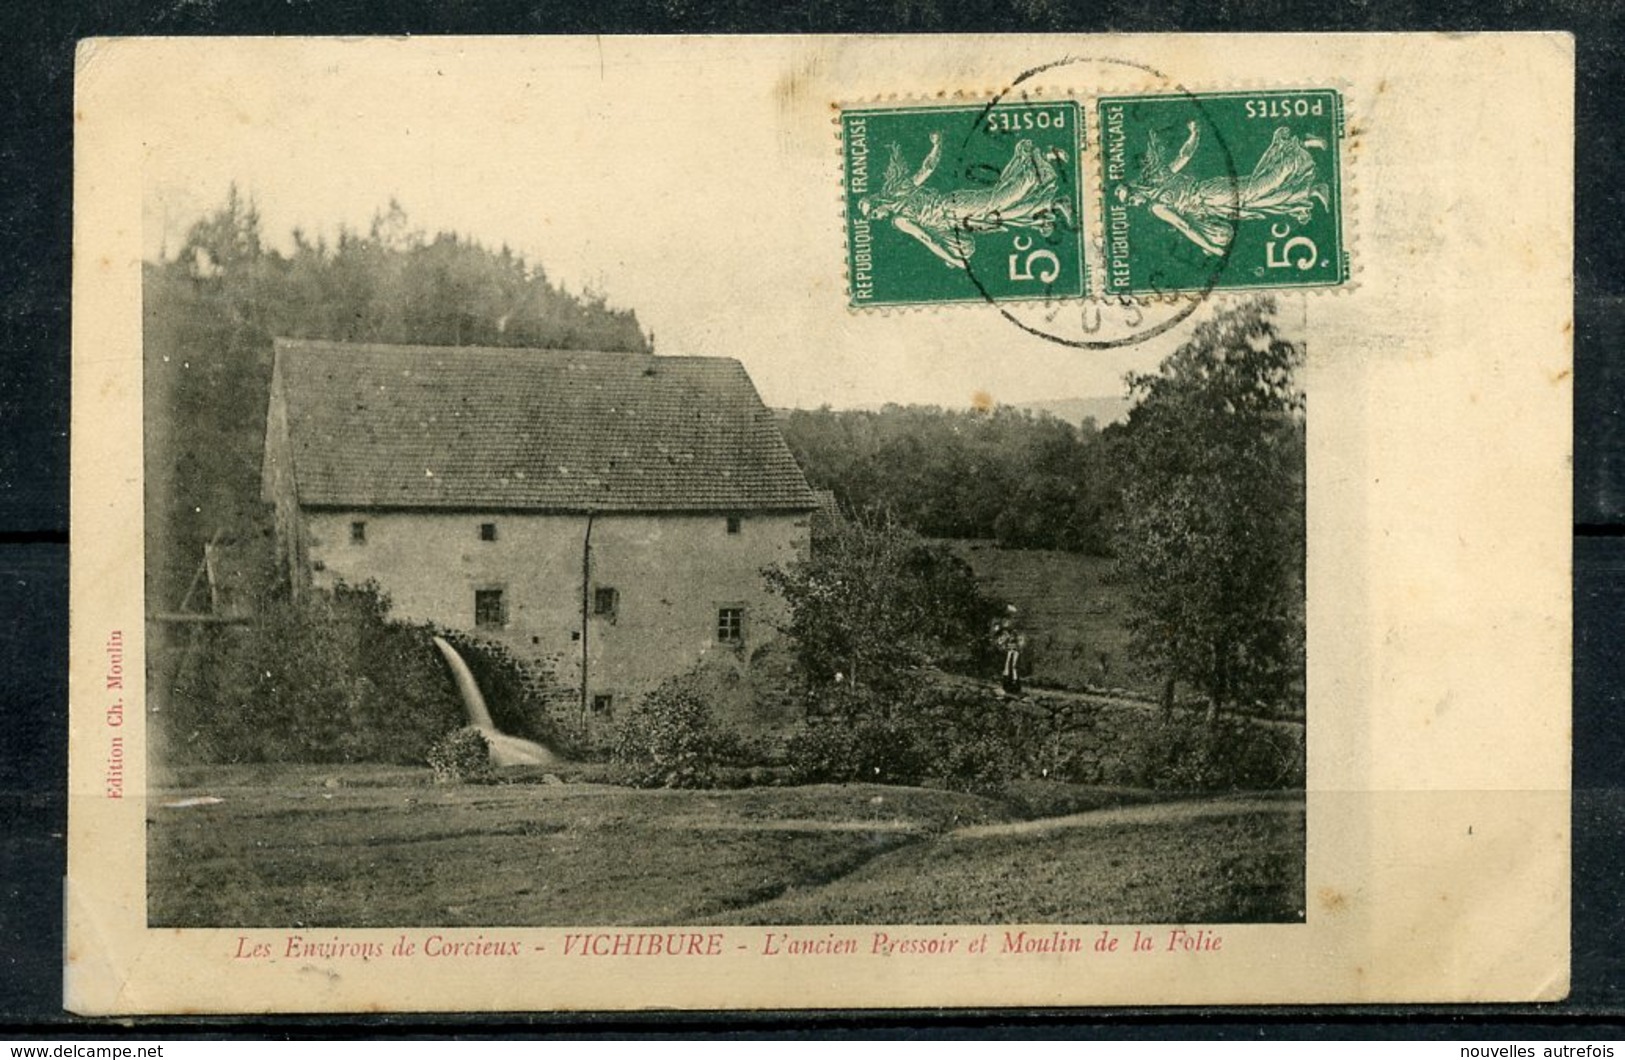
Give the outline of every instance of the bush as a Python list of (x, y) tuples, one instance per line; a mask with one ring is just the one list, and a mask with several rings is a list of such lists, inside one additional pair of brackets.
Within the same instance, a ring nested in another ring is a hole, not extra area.
[(988, 692), (944, 683), (923, 684), (908, 694), (885, 695), (863, 690), (848, 690), (830, 698), (789, 742), (786, 750), (796, 778), (804, 782), (870, 782), (913, 785), (931, 782), (960, 791), (987, 791), (1025, 774), (1029, 767), (1028, 718), (1007, 702), (994, 699)]
[(1024, 775), (1025, 760), (1020, 750), (1004, 740), (986, 741), (972, 739), (947, 741), (936, 761), (935, 775), (946, 786), (955, 790), (977, 793), (997, 791), (1009, 782)]
[(980, 593), (971, 567), (945, 547), (928, 543), (898, 526), (883, 522), (843, 524), (822, 538), (811, 555), (786, 566), (764, 570), (767, 586), (784, 599), (790, 616), (783, 630), (793, 643), (797, 664), (808, 687), (825, 693), (842, 682), (886, 693), (904, 692), (919, 683), (918, 670), (924, 665), (965, 666), (975, 657), (993, 607)]
[(638, 702), (618, 724), (612, 750), (613, 760), (632, 768), (632, 783), (646, 787), (696, 788), (715, 785), (718, 767), (738, 757), (738, 743), (715, 726), (708, 703), (680, 678), (669, 680)]
[(784, 637), (771, 637), (752, 649), (747, 660), (732, 653), (711, 653), (678, 681), (709, 705), (714, 723), (724, 732), (771, 743), (800, 721), (804, 711), (804, 690), (789, 642)]
[(434, 774), (437, 783), (489, 783), (496, 777), (491, 765), (488, 743), (483, 733), (475, 727), (466, 726), (449, 732), (430, 747), (425, 757)]
[(297, 762), (328, 763), (363, 761), (421, 764), (432, 741), (465, 720), (453, 682), (431, 640), (433, 629), (387, 620), (388, 599), (373, 586), (312, 593), (300, 602), (285, 601), (263, 604), (251, 626), (216, 628), (199, 633), (168, 690), (167, 746), (182, 762)]
[(920, 784), (930, 776), (930, 751), (922, 726), (902, 718), (868, 718), (852, 719), (826, 715), (810, 719), (808, 725), (789, 740), (786, 749), (792, 777), (797, 783), (828, 782), (833, 783), (866, 782), (908, 785)]
[(979, 792), (994, 790), (1041, 767), (1035, 764), (1034, 714), (1019, 703), (993, 698), (987, 691), (956, 686), (935, 687), (919, 709), (929, 738), (933, 775), (945, 785), (958, 791)]
[(1301, 787), (1305, 780), (1304, 748), (1301, 735), (1246, 719), (1224, 717), (1212, 723), (1193, 715), (1164, 716), (1137, 731), (1125, 762), (1132, 783), (1160, 790), (1185, 791), (1258, 790)]
[(1102, 716), (1097, 709), (1078, 703), (999, 700), (983, 688), (942, 682), (921, 687), (911, 698), (885, 697), (872, 692), (848, 691), (828, 699), (785, 747), (795, 782), (930, 784), (972, 793), (1000, 793), (1016, 782), (1041, 779), (1193, 792), (1301, 788), (1305, 779), (1302, 734), (1243, 718), (1224, 717), (1213, 723), (1184, 712), (1171, 717), (1121, 710)]

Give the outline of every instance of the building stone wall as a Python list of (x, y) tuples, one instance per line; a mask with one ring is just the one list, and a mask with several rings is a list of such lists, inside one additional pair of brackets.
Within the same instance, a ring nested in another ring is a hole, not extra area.
[[(768, 591), (760, 571), (807, 554), (810, 513), (724, 513), (598, 514), (590, 518), (582, 514), (535, 514), (306, 510), (298, 534), (315, 587), (376, 582), (390, 596), (394, 617), (475, 631), (477, 591), (501, 591), (501, 626), (478, 628), (478, 633), (501, 641), (522, 659), (544, 664), (566, 685), (580, 690), (585, 656), (589, 710), (617, 713), (664, 679), (687, 671), (703, 660), (747, 667), (752, 653), (773, 636), (784, 615), (782, 600)], [(718, 642), (718, 618), (722, 608), (742, 610), (742, 640), (736, 644)], [(614, 590), (614, 611), (600, 614), (599, 590)], [(481, 524), (495, 524), (495, 540), (482, 540)], [(352, 526), (365, 524), (357, 541)], [(737, 532), (730, 532), (730, 516), (737, 520)], [(597, 697), (613, 696), (607, 707)]]

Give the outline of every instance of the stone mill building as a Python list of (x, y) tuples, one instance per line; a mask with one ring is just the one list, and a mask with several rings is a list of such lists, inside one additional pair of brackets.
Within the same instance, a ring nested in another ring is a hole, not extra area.
[(752, 650), (770, 636), (784, 606), (764, 585), (762, 569), (806, 554), (812, 514), (819, 504), (742, 365), (733, 359), (525, 349), (412, 347), (277, 340), (262, 479), (264, 499), (275, 506), (278, 558), (295, 592), (374, 581), (391, 597), (393, 617), (466, 630), (500, 641), (521, 658), (547, 665), (592, 714), (608, 715), (663, 680), (711, 658), (745, 665)]

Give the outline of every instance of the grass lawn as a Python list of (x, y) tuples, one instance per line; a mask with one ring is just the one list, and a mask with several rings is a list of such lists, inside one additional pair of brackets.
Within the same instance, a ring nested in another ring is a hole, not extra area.
[[(435, 787), (424, 770), (359, 767), (224, 767), (183, 772), (149, 803), (149, 921), (154, 926), (284, 927), (859, 922), (1052, 922), (1293, 920), (1302, 908), (1302, 800), (1214, 800), (1158, 805), (1145, 793), (1065, 787), (1003, 800), (923, 789), (854, 785), (707, 792), (643, 791), (592, 784)], [(176, 807), (164, 804), (206, 794), (219, 803)], [(1025, 821), (1036, 809), (1066, 815)]]
[(1296, 922), (1303, 918), (1303, 818), (1300, 802), (1240, 802), (1160, 805), (1122, 814), (1104, 810), (1041, 829), (1003, 826), (965, 830), (878, 856), (855, 871), (823, 887), (797, 889), (727, 919), (729, 923), (786, 924), (840, 922), (1015, 923)]
[(943, 542), (970, 564), (984, 593), (994, 600), (1017, 605), (1029, 643), (1028, 658), (1034, 681), (1067, 688), (1122, 688), (1153, 695), (1158, 689), (1152, 676), (1135, 670), (1125, 622), (1128, 610), (1123, 587), (1108, 578), (1113, 560), (1059, 551), (1002, 549), (987, 541), (956, 540)]

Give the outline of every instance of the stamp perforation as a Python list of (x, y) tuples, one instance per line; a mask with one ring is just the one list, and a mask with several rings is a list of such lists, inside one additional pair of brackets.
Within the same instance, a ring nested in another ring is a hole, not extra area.
[(1125, 98), (1235, 100), (1256, 96), (1329, 92), (1333, 101), (1336, 167), (1334, 173), (1337, 208), (1332, 213), (1339, 261), (1335, 278), (1313, 283), (1257, 283), (1233, 285), (1246, 290), (1299, 290), (1320, 295), (1348, 294), (1358, 289), (1362, 266), (1358, 249), (1360, 191), (1357, 176), (1357, 136), (1366, 130), (1357, 127), (1350, 111), (1359, 94), (1345, 78), (1325, 78), (1312, 85), (1275, 79), (1232, 79), (1221, 84), (1171, 85), (1148, 77), (1108, 91), (1082, 91), (1073, 84), (1059, 86), (1039, 84), (976, 92), (961, 90), (930, 95), (895, 93), (832, 103), (832, 123), (842, 178), (838, 204), (847, 252), (843, 256), (843, 289), (848, 295), (848, 311), (884, 315), (901, 312), (932, 311), (983, 304), (990, 299), (976, 296), (860, 304), (850, 297), (855, 279), (850, 248), (854, 222), (846, 181), (846, 133), (843, 116), (855, 111), (920, 116), (944, 108), (1038, 105), (1060, 102), (1078, 107), (1082, 135), (1077, 138), (1076, 191), (1083, 283), (1081, 292), (1058, 295), (1050, 292), (1004, 299), (1008, 304), (1047, 307), (1069, 304), (1123, 305), (1189, 302), (1204, 297), (1203, 288), (1159, 291), (1110, 290), (1106, 273), (1108, 193), (1101, 100)]
[[(1355, 130), (1351, 101), (1359, 100), (1359, 88), (1348, 79), (1333, 76), (1320, 79), (1313, 86), (1297, 80), (1261, 78), (1228, 78), (1218, 82), (1178, 83), (1172, 86), (1148, 77), (1122, 88), (1088, 97), (1097, 111), (1100, 98), (1167, 95), (1224, 96), (1316, 90), (1333, 90), (1339, 101), (1338, 132), (1344, 147), (1338, 154), (1341, 206), (1338, 219), (1344, 260), (1344, 279), (1337, 284), (1296, 286), (1291, 289), (1313, 297), (1342, 297), (1354, 294), (1360, 287), (1359, 277), (1363, 269), (1359, 247), (1360, 182), (1357, 177), (1359, 152), (1351, 147), (1363, 129)], [(1138, 294), (1092, 291), (1091, 298), (1104, 304), (1167, 304), (1202, 299), (1202, 291), (1170, 291)], [(1094, 122), (1090, 144), (1091, 176), (1098, 188), (1104, 185), (1104, 152), (1099, 138), (1104, 133), (1100, 121)], [(1105, 246), (1105, 210), (1096, 210), (1090, 216), (1091, 244), (1097, 251)], [(1095, 269), (1094, 276), (1104, 279), (1104, 269)]]
[[(1081, 221), (1088, 209), (1081, 178), (1087, 139), (1087, 111), (1080, 101), (1070, 97), (1010, 100), (964, 97), (940, 100), (895, 99), (880, 107), (845, 104), (835, 109), (841, 163), (841, 205), (847, 252), (844, 264), (849, 304), (861, 308), (920, 303), (1043, 302), (1057, 297), (1082, 298), (1088, 294), (1086, 238)], [(990, 265), (988, 249), (975, 258), (978, 242), (998, 241), (1008, 254), (1008, 273)], [(884, 269), (877, 264), (887, 246), (896, 266)], [(905, 156), (904, 140), (915, 154)]]
[[(1097, 217), (1103, 254), (1102, 293), (1136, 296), (1227, 290), (1334, 289), (1347, 283), (1350, 260), (1344, 233), (1344, 108), (1342, 91), (1331, 86), (1299, 86), (1267, 88), (1232, 87), (1207, 91), (1102, 94), (1093, 101), (1098, 129), (1094, 143), (1100, 207)], [(1217, 145), (1223, 168), (1215, 171), (1212, 143)]]

